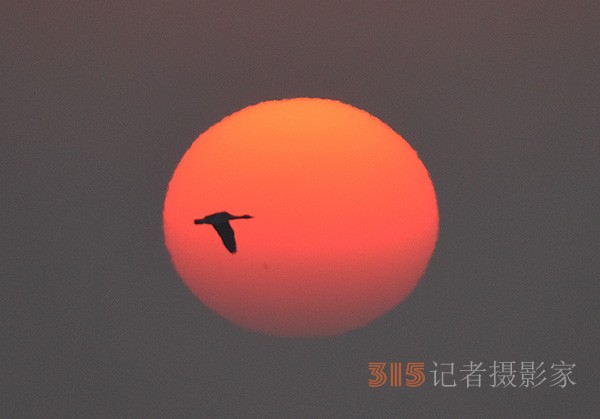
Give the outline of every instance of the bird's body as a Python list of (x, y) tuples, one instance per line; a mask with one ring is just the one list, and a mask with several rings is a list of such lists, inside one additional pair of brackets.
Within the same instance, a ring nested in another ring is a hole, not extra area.
[(211, 224), (215, 229), (219, 235), (223, 243), (230, 253), (236, 253), (237, 249), (234, 232), (228, 220), (239, 219), (243, 219), (254, 218), (249, 215), (236, 216), (232, 215), (227, 212), (219, 212), (207, 216), (201, 219), (194, 220), (194, 224)]

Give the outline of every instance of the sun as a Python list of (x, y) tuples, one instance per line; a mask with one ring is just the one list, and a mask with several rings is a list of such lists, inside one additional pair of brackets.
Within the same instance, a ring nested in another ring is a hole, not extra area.
[[(423, 274), (433, 253), (437, 239), (439, 219), (435, 191), (426, 168), (409, 144), (381, 120), (348, 104), (328, 99), (296, 98), (263, 102), (243, 109), (223, 119), (198, 137), (182, 158), (171, 179), (165, 199), (163, 215), (165, 242), (176, 270), (190, 290), (208, 307), (241, 327), (262, 333), (280, 336), (336, 335), (361, 327), (395, 307), (412, 291)], [(235, 236), (235, 254), (229, 251), (215, 223), (195, 221), (220, 212), (249, 218), (226, 220)]]

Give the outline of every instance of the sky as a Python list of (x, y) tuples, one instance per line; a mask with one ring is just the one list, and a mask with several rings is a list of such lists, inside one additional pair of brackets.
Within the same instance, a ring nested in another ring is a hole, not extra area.
[[(0, 310), (2, 332), (0, 412), (9, 417), (93, 416), (175, 417), (204, 415), (234, 417), (415, 416), (499, 416), (594, 417), (600, 411), (597, 387), (599, 368), (597, 236), (598, 156), (598, 6), (595, 2), (353, 1), (310, 2), (226, 1), (151, 1), (141, 2), (4, 2), (0, 7), (1, 82), (2, 259), (3, 271)], [(340, 100), (378, 116), (411, 144), (429, 171), (438, 198), (440, 225), (438, 244), (425, 275), (411, 295), (394, 310), (365, 327), (336, 338), (276, 338), (241, 330), (203, 306), (186, 288), (174, 270), (163, 241), (162, 212), (167, 185), (181, 157), (197, 136), (232, 112), (262, 101), (292, 97), (316, 97)], [(369, 362), (424, 362), (427, 370), (436, 362), (466, 363), (506, 361), (574, 362), (573, 384), (563, 389), (541, 385), (535, 389), (434, 387), (431, 374), (420, 388), (368, 388)]]

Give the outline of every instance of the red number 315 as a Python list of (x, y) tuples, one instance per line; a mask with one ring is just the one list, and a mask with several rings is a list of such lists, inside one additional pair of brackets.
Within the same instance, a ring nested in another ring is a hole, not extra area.
[[(398, 387), (402, 386), (402, 363), (396, 362), (389, 363), (383, 362), (369, 362), (369, 368), (372, 378), (369, 378), (368, 383), (369, 387), (380, 387), (384, 385), (389, 381), (389, 385), (392, 387)], [(424, 366), (424, 362), (407, 362), (404, 374), (404, 384), (408, 387), (417, 387), (422, 385), (425, 381)], [(386, 373), (386, 367), (389, 365), (388, 373)]]

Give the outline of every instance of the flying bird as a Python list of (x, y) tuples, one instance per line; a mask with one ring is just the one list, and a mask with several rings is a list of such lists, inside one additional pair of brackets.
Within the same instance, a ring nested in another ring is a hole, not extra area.
[(234, 232), (228, 220), (241, 219), (248, 219), (253, 217), (249, 215), (236, 216), (232, 215), (227, 212), (219, 212), (207, 216), (201, 219), (195, 219), (193, 224), (211, 224), (215, 229), (219, 235), (223, 243), (230, 253), (234, 254), (237, 250)]

